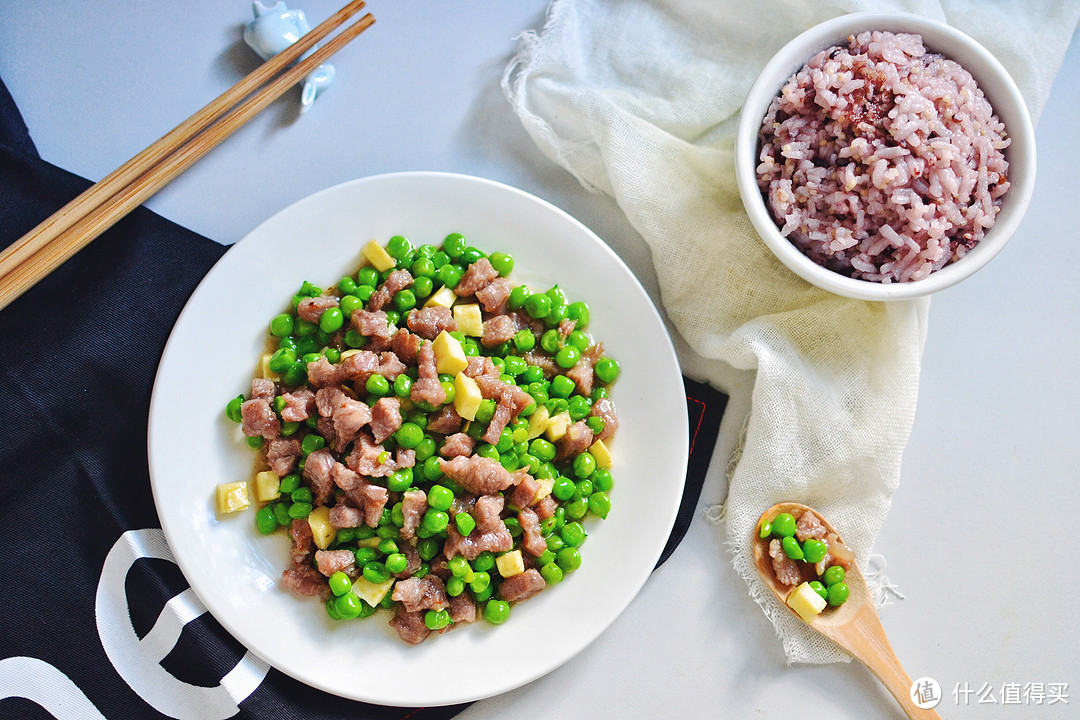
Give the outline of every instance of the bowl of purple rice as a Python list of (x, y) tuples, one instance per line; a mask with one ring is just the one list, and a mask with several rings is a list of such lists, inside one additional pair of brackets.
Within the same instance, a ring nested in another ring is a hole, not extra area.
[(806, 281), (837, 294), (862, 300), (899, 300), (928, 295), (951, 286), (975, 273), (1001, 251), (1017, 228), (1029, 204), (1035, 177), (1035, 143), (1030, 115), (1015, 83), (997, 59), (973, 39), (945, 24), (914, 15), (861, 13), (841, 16), (812, 27), (784, 46), (761, 71), (743, 106), (736, 141), (736, 173), (743, 204), (759, 236), (781, 262)]

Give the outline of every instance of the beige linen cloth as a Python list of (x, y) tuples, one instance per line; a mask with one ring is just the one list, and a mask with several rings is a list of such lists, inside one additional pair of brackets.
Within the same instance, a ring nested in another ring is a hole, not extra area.
[(735, 567), (775, 626), (790, 661), (823, 662), (849, 659), (840, 649), (809, 631), (768, 594), (753, 569), (749, 538), (759, 513), (778, 500), (800, 500), (825, 512), (864, 563), (899, 482), (901, 456), (912, 427), (929, 300), (877, 303), (850, 300), (813, 288), (782, 266), (758, 240), (743, 210), (735, 182), (733, 147), (740, 106), (760, 68), (788, 40), (816, 23), (850, 11), (906, 11), (945, 21), (974, 37), (998, 57), (1017, 82), (1035, 119), (1043, 106), (1080, 14), (1080, 2), (985, 2), (981, 0), (862, 2), (855, 0), (793, 2), (717, 0), (555, 0), (541, 33), (525, 33), (503, 80), (504, 91), (531, 136), (544, 153), (591, 189), (610, 195), (650, 246), (667, 315), (696, 354), (756, 373), (743, 450), (730, 478), (725, 531)]

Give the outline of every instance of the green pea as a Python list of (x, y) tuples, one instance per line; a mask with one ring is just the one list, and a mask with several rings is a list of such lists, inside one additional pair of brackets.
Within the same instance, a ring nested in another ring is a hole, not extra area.
[(606, 422), (601, 417), (595, 416), (590, 416), (585, 419), (587, 427), (597, 435), (601, 434), (604, 430), (606, 426)]
[(498, 625), (504, 623), (509, 617), (511, 609), (509, 602), (499, 600), (489, 600), (484, 607), (483, 614), (486, 621), (493, 625)]
[(402, 373), (393, 381), (393, 391), (396, 396), (403, 399), (409, 398), (411, 394), (412, 380), (407, 374)]
[(299, 487), (291, 493), (291, 500), (294, 502), (306, 502), (311, 503), (313, 499), (312, 490), (308, 487)]
[(552, 585), (558, 584), (564, 579), (564, 575), (563, 571), (556, 562), (549, 562), (541, 566), (540, 573), (547, 584)]
[(557, 330), (552, 329), (544, 332), (540, 339), (540, 345), (543, 350), (549, 353), (554, 354), (558, 352), (561, 346), (562, 338)]
[(475, 454), (481, 457), (498, 461), (500, 455), (496, 447), (486, 443), (485, 443), (476, 448)]
[(339, 571), (330, 576), (328, 583), (331, 590), (335, 596), (340, 596), (351, 590), (352, 582), (346, 573)]
[(388, 537), (381, 540), (377, 547), (380, 552), (385, 555), (390, 555), (399, 551), (399, 547), (395, 539)]
[(839, 565), (832, 565), (827, 568), (823, 575), (823, 580), (826, 587), (830, 587), (843, 581), (845, 577), (845, 569)]
[(412, 290), (406, 288), (398, 292), (393, 299), (394, 306), (400, 313), (404, 313), (412, 309), (416, 306), (416, 296)]
[(337, 348), (330, 347), (325, 350), (324, 354), (327, 358), (328, 361), (332, 364), (336, 364), (340, 361), (341, 353)]
[(557, 353), (555, 359), (557, 365), (562, 368), (567, 369), (571, 368), (576, 364), (580, 358), (581, 352), (578, 348), (570, 344), (566, 344)]
[(417, 552), (421, 559), (425, 561), (429, 561), (439, 552), (439, 545), (436, 540), (429, 538), (421, 540), (417, 543)]
[(366, 563), (363, 567), (363, 576), (370, 582), (374, 584), (379, 584), (384, 583), (388, 580), (390, 576), (384, 564), (378, 561), (373, 560)]
[(494, 415), (496, 407), (495, 401), (489, 398), (485, 398), (480, 403), (475, 415), (475, 422), (486, 425), (491, 421)]
[(385, 567), (390, 574), (396, 575), (402, 573), (406, 570), (408, 562), (406, 556), (400, 552), (396, 552), (388, 555), (385, 561)]
[(490, 574), (486, 572), (474, 572), (473, 579), (469, 582), (469, 586), (473, 593), (482, 593), (487, 589), (491, 582)]
[(542, 381), (538, 382), (531, 382), (527, 387), (527, 391), (536, 403), (545, 403), (548, 399), (548, 395), (549, 383)]
[(596, 491), (589, 496), (588, 503), (589, 511), (601, 518), (606, 520), (611, 508), (611, 502), (609, 496), (603, 491)]
[(514, 266), (514, 260), (510, 255), (502, 252), (495, 252), (490, 255), (489, 259), (494, 269), (498, 272), (500, 276), (504, 277), (510, 274)]
[(464, 265), (470, 265), (476, 262), (480, 259), (487, 256), (482, 251), (472, 246), (468, 246), (462, 254), (460, 260)]
[(503, 520), (504, 525), (506, 526), (512, 537), (519, 537), (522, 535), (523, 531), (521, 527), (520, 522), (516, 517), (510, 517)]
[(473, 569), (478, 572), (489, 572), (495, 565), (495, 557), (493, 553), (489, 551), (484, 551), (477, 556), (471, 563)]
[(308, 517), (314, 508), (311, 503), (298, 502), (291, 505), (288, 511), (289, 516), (294, 519), (304, 519)]
[[(403, 506), (402, 502), (396, 502), (391, 511), (391, 521), (395, 526), (399, 528), (403, 527), (404, 523)], [(338, 534), (338, 540), (340, 540), (341, 532), (339, 529)], [(387, 484), (389, 490), (389, 481)]]
[(552, 379), (549, 392), (551, 396), (566, 399), (572, 394), (576, 386), (573, 380), (563, 375), (557, 375)]
[(261, 436), (256, 436), (252, 437), (247, 437), (246, 441), (250, 448), (256, 449), (261, 448), (264, 442), (264, 438)]
[(354, 349), (359, 349), (364, 347), (367, 342), (367, 338), (360, 333), (355, 329), (350, 328), (346, 333), (344, 340), (347, 346)]
[(592, 405), (588, 399), (580, 395), (574, 395), (569, 399), (568, 410), (572, 421), (576, 422), (580, 420), (586, 419), (591, 411)]
[[(420, 276), (415, 279), (412, 290), (416, 298), (421, 299), (429, 297), (432, 293), (434, 289), (434, 282), (432, 277), (427, 276)], [(436, 271), (433, 268), (433, 273)]]
[(390, 389), (389, 382), (383, 375), (373, 374), (368, 377), (365, 386), (368, 394), (378, 397), (382, 397), (388, 394)]
[(413, 468), (402, 468), (393, 472), (387, 479), (387, 489), (393, 492), (403, 492), (407, 490), (412, 486), (414, 479), (414, 475)]
[(322, 436), (315, 434), (308, 434), (303, 438), (301, 445), (303, 454), (305, 457), (325, 446), (325, 440)]
[(824, 600), (828, 600), (828, 591), (822, 583), (818, 581), (812, 581), (808, 583), (811, 589), (812, 589)]
[(618, 377), (620, 370), (619, 363), (613, 359), (609, 358), (601, 358), (597, 363), (594, 369), (596, 375), (598, 379), (605, 383), (611, 383)]
[(551, 307), (549, 314), (542, 320), (547, 327), (552, 328), (559, 326), (566, 315), (566, 304), (553, 301)]
[(442, 249), (448, 257), (455, 259), (461, 256), (467, 246), (467, 242), (463, 235), (459, 233), (450, 233), (444, 240)]
[(822, 541), (813, 538), (809, 538), (804, 542), (802, 547), (805, 561), (808, 563), (818, 563), (824, 559), (828, 551), (828, 546)]
[(417, 447), (424, 438), (424, 430), (418, 425), (413, 422), (405, 422), (395, 432), (394, 437), (399, 446), (406, 449), (413, 449)]
[(779, 513), (772, 521), (772, 533), (773, 537), (781, 538), (794, 536), (796, 529), (796, 523), (794, 517), (789, 513)]
[(335, 542), (339, 544), (343, 544), (355, 541), (356, 537), (356, 528), (343, 528), (338, 528), (335, 539)]
[(566, 516), (574, 520), (580, 520), (588, 513), (588, 499), (581, 497), (576, 497), (565, 506)]
[(341, 620), (342, 618), (336, 606), (337, 597), (330, 597), (327, 601), (325, 605), (327, 613), (333, 620)]
[(289, 313), (283, 313), (274, 317), (271, 321), (269, 329), (271, 334), (275, 337), (282, 338), (292, 335), (294, 325), (293, 318)]
[(453, 503), (454, 495), (446, 486), (436, 484), (432, 486), (428, 492), (427, 497), (428, 505), (436, 510), (446, 512)]
[(594, 387), (590, 397), (594, 402), (599, 399), (609, 397), (610, 395), (608, 389), (602, 386)]
[(324, 311), (319, 321), (319, 326), (322, 331), (329, 333), (335, 332), (343, 326), (344, 322), (344, 315), (342, 311), (339, 307), (331, 307)]
[(269, 535), (278, 529), (278, 523), (273, 510), (272, 506), (266, 506), (257, 510), (255, 518), (257, 530), (264, 535)]
[(226, 417), (230, 420), (237, 423), (242, 422), (241, 406), (245, 400), (244, 395), (239, 395), (227, 402), (225, 413)]
[(551, 492), (555, 499), (561, 501), (567, 501), (573, 498), (576, 488), (574, 483), (569, 477), (561, 476), (556, 479)]
[(425, 435), (419, 444), (415, 447), (415, 459), (417, 463), (422, 463), (434, 455), (437, 449), (435, 441), (432, 437)]
[(522, 353), (530, 351), (535, 347), (536, 341), (535, 336), (531, 330), (527, 329), (522, 329), (515, 334), (512, 341), (516, 350)]
[(537, 437), (531, 441), (529, 448), (531, 454), (535, 456), (542, 462), (549, 462), (554, 459), (556, 452), (555, 446), (550, 442), (543, 438)]
[(567, 524), (560, 530), (560, 535), (566, 547), (580, 547), (585, 541), (587, 534), (581, 523), (575, 521)]
[(455, 522), (458, 532), (463, 536), (468, 536), (475, 527), (475, 520), (470, 514), (463, 512), (455, 515)]
[(434, 263), (429, 256), (418, 255), (414, 260), (410, 267), (410, 272), (414, 278), (425, 277), (431, 278), (435, 275), (436, 271)]
[(524, 307), (527, 313), (532, 317), (538, 319), (546, 318), (551, 312), (552, 303), (550, 298), (545, 295), (534, 294), (529, 296), (524, 303)]
[(835, 607), (844, 603), (849, 598), (849, 589), (846, 583), (841, 581), (828, 587), (828, 595), (827, 599), (830, 606)]
[(587, 451), (579, 454), (574, 458), (573, 465), (573, 471), (576, 477), (581, 478), (587, 478), (596, 470), (596, 461), (593, 455)]
[(437, 275), (437, 279), (446, 287), (451, 289), (455, 288), (460, 281), (464, 271), (457, 264), (447, 264), (438, 270)]
[(276, 373), (280, 373), (284, 371), (293, 363), (298, 359), (295, 351), (289, 348), (279, 348), (271, 357), (268, 363), (270, 370)]
[(556, 553), (560, 551), (564, 546), (565, 544), (560, 535), (553, 534), (546, 538), (547, 547), (549, 551)]
[(465, 590), (465, 581), (460, 577), (452, 576), (446, 581), (445, 585), (446, 593), (451, 597), (457, 597)]
[(762, 521), (759, 529), (758, 536), (763, 539), (768, 538), (772, 532), (772, 526), (771, 522), (767, 521)]
[(521, 375), (521, 381), (527, 384), (542, 382), (544, 379), (544, 375), (543, 371), (539, 366), (533, 365), (528, 365)]
[(590, 320), (590, 309), (586, 303), (579, 301), (568, 305), (567, 310), (567, 317), (575, 321), (577, 329), (585, 328)]
[(321, 358), (321, 354), (313, 351), (306, 354), (299, 360), (305, 364), (305, 365), (312, 362), (317, 362)]
[(462, 555), (456, 555), (448, 561), (448, 566), (452, 575), (456, 577), (466, 577), (472, 570), (467, 560)]
[(557, 552), (555, 561), (564, 572), (572, 572), (580, 567), (581, 563), (581, 558), (579, 550), (575, 547), (564, 547)]
[(390, 238), (385, 248), (387, 254), (396, 260), (401, 260), (413, 248), (408, 239), (400, 235), (395, 235)]
[(393, 327), (398, 325), (401, 318), (401, 314), (396, 310), (390, 309), (392, 310), (386, 310), (387, 320), (388, 326)]
[(288, 513), (289, 508), (288, 503), (278, 502), (273, 505), (273, 512), (275, 519), (279, 526), (285, 527), (290, 525), (292, 519)]
[(553, 397), (543, 404), (548, 410), (551, 417), (568, 411), (569, 407), (567, 399), (561, 398), (555, 398)]
[(356, 279), (358, 286), (368, 286), (374, 288), (378, 283), (378, 272), (373, 266), (365, 266), (358, 271)]
[(433, 456), (425, 460), (421, 469), (422, 474), (425, 480), (429, 482), (435, 482), (443, 479), (444, 475), (441, 469), (440, 458)]
[(802, 548), (793, 536), (787, 536), (782, 539), (782, 547), (786, 555), (793, 560), (804, 560), (804, 554)]
[(607, 493), (612, 490), (614, 483), (614, 479), (609, 469), (605, 468), (597, 468), (590, 478), (595, 488), (600, 491)]
[(444, 628), (451, 624), (450, 614), (447, 610), (438, 610), (428, 609), (425, 614), (425, 624), (428, 629), (433, 630), (439, 630)]
[(425, 513), (421, 524), (431, 533), (439, 533), (446, 529), (449, 522), (449, 515), (445, 512), (436, 510), (430, 507)]

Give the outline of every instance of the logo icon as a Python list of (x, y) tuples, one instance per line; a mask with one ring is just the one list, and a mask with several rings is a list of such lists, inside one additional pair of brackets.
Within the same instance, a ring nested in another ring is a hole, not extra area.
[(941, 688), (938, 682), (932, 678), (928, 677), (921, 677), (913, 682), (910, 689), (910, 697), (913, 703), (920, 709), (931, 709), (938, 705), (942, 697)]

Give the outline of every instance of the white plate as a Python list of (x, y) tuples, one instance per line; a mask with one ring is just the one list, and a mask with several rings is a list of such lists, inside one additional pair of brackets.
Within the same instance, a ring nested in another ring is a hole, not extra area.
[[(380, 704), (415, 706), (453, 704), (490, 696), (527, 683), (567, 661), (597, 637), (632, 600), (649, 575), (664, 546), (677, 513), (685, 478), (688, 438), (685, 396), (676, 356), (660, 318), (640, 284), (618, 257), (587, 228), (550, 204), (509, 186), (466, 176), (432, 173), (401, 173), (361, 179), (327, 189), (294, 204), (260, 225), (225, 254), (194, 292), (172, 332), (159, 367), (151, 403), (148, 440), (151, 483), (162, 528), (183, 573), (214, 617), (240, 642), (276, 668), (302, 682), (340, 696)], [(288, 561), (287, 538), (257, 534), (252, 509), (218, 520), (212, 500), (216, 484), (249, 478), (253, 459), (235, 424), (223, 418), (227, 400), (247, 390), (266, 338), (266, 327), (305, 279), (324, 287), (361, 265), (360, 247), (372, 238), (382, 242), (399, 233), (415, 242), (438, 244), (450, 232), (459, 232), (481, 250), (511, 252), (516, 264), (513, 277), (540, 288), (558, 282), (571, 300), (584, 299), (593, 310), (589, 329), (623, 368), (613, 392), (621, 424), (613, 443), (613, 508), (607, 520), (590, 519), (581, 569), (514, 609), (508, 623), (497, 627), (481, 622), (430, 638), (418, 647), (404, 645), (389, 626), (387, 610), (363, 621), (332, 622), (317, 599), (296, 597), (278, 586)]]

